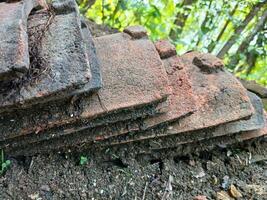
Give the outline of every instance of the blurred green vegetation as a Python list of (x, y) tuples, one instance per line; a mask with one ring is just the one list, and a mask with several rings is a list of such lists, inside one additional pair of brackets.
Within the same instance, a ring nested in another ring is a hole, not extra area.
[(223, 59), (228, 69), (243, 78), (250, 80), (255, 80), (259, 83), (267, 86), (267, 58), (266, 54), (267, 46), (267, 0), (235, 0), (231, 1), (223, 0), (79, 0), (80, 9), (82, 14), (99, 24), (104, 24), (121, 30), (130, 25), (143, 25), (147, 29), (150, 39), (154, 40), (163, 39), (170, 39), (176, 46), (177, 52), (180, 54), (190, 50), (198, 50), (204, 52), (209, 52)]

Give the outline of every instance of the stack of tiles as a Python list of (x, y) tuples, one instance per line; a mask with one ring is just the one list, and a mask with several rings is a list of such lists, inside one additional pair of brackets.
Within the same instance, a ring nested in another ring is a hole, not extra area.
[[(1, 99), (0, 110), (1, 114), (0, 125), (0, 147), (7, 152), (23, 151), (25, 147), (35, 146), (37, 142), (48, 140), (50, 144), (70, 135), (80, 139), (76, 133), (86, 129), (94, 130), (114, 123), (127, 121), (154, 115), (161, 112), (162, 105), (170, 93), (167, 76), (160, 58), (154, 45), (146, 36), (136, 37), (126, 33), (122, 33), (93, 40), (89, 30), (84, 21), (80, 20), (75, 0), (63, 1), (58, 0), (46, 9), (34, 8), (27, 20), (29, 48), (29, 71), (26, 75), (14, 80), (1, 83), (4, 88), (0, 95)], [(14, 3), (1, 3), (6, 6), (10, 5), (14, 6)], [(28, 1), (22, 1), (15, 4), (20, 5)]]
[[(171, 148), (177, 148), (181, 145), (199, 142), (217, 144), (224, 143), (232, 143), (259, 137), (267, 134), (266, 118), (260, 98), (253, 93), (247, 91), (237, 79), (225, 69), (221, 61), (212, 55), (195, 52), (189, 52), (181, 56), (176, 55), (175, 47), (165, 40), (152, 43), (148, 38), (144, 28), (136, 26), (126, 28), (123, 33), (119, 33), (93, 38), (87, 25), (79, 16), (77, 6), (74, 0), (55, 0), (49, 5), (40, 0), (23, 0), (14, 3), (0, 2), (0, 9), (7, 9), (5, 14), (1, 14), (1, 32), (6, 33), (11, 30), (16, 29), (6, 37), (0, 36), (0, 82), (1, 86), (0, 95), (0, 149), (4, 149), (9, 155), (31, 155), (39, 153), (70, 151), (82, 151), (89, 148), (105, 149), (110, 148), (131, 150), (136, 153), (153, 152)], [(18, 26), (22, 29), (17, 32)], [(17, 13), (13, 15), (8, 11)], [(6, 23), (10, 21), (15, 23)]]

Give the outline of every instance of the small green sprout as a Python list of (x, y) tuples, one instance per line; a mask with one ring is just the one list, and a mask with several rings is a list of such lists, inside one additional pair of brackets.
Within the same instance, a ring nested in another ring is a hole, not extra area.
[(88, 158), (85, 156), (81, 156), (80, 159), (80, 165), (86, 165), (88, 162)]
[(9, 160), (5, 160), (4, 155), (4, 151), (2, 150), (0, 150), (1, 151), (0, 164), (0, 175), (4, 175), (2, 174), (10, 167), (11, 163), (11, 161)]

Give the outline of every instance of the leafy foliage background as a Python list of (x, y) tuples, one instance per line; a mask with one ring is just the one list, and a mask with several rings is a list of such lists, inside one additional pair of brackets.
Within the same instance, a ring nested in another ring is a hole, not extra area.
[(80, 9), (82, 14), (99, 24), (104, 24), (122, 30), (126, 27), (132, 25), (143, 25), (147, 29), (150, 39), (154, 40), (165, 39), (171, 40), (176, 46), (177, 52), (180, 54), (190, 50), (196, 50), (204, 52), (209, 52), (223, 59), (228, 69), (243, 78), (250, 80), (255, 80), (259, 83), (267, 86), (267, 58), (266, 54), (267, 48), (267, 0), (235, 0), (231, 1), (223, 0), (79, 0)]

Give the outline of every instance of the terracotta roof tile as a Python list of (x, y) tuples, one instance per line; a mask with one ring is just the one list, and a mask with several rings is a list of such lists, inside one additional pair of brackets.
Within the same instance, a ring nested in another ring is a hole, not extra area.
[(149, 40), (145, 28), (138, 26), (132, 26), (125, 29), (123, 33), (119, 33), (96, 38), (92, 37), (86, 22), (80, 16), (75, 0), (56, 0), (48, 4), (43, 0), (21, 0), (8, 3), (1, 1), (0, 8), (0, 148), (13, 155), (31, 155), (37, 153), (72, 149), (79, 151), (85, 148), (104, 148), (108, 147), (132, 149), (136, 153), (160, 151), (169, 148), (180, 148), (181, 145), (188, 144), (196, 145), (200, 143), (206, 145), (225, 143), (232, 143), (266, 135), (266, 123), (261, 100), (254, 94), (248, 92), (233, 75), (223, 68), (223, 62), (214, 56), (197, 52), (190, 52), (180, 56), (176, 55), (175, 46), (166, 40), (159, 41), (154, 44)]
[(0, 64), (0, 80), (9, 80), (18, 77), (27, 72), (29, 68), (29, 56), (28, 47), (27, 24), (27, 20), (28, 16), (32, 9), (34, 5), (33, 0), (28, 0), (26, 1), (22, 1), (11, 3), (4, 2), (0, 2)]
[(65, 13), (58, 14), (56, 10), (61, 8), (57, 5), (60, 8), (54, 8), (56, 15), (45, 9), (34, 12), (28, 19), (29, 46), (30, 58), (31, 61), (29, 71), (26, 76), (18, 80), (13, 84), (7, 84), (7, 90), (0, 94), (0, 112), (13, 109), (28, 107), (28, 106), (66, 97), (83, 92), (87, 92), (100, 87), (100, 82), (101, 78), (96, 70), (98, 66), (94, 66), (95, 74), (94, 81), (97, 81), (96, 85), (91, 85), (90, 79), (92, 78), (89, 60), (93, 54), (87, 53), (82, 31), (78, 9), (69, 8), (65, 6)]
[[(82, 121), (85, 125), (94, 119), (101, 118), (109, 114), (124, 112), (128, 110), (134, 113), (135, 109), (145, 107), (152, 104), (156, 104), (165, 100), (170, 93), (167, 76), (166, 72), (154, 46), (148, 39), (132, 40), (126, 33), (120, 33), (113, 35), (100, 37), (95, 40), (96, 49), (103, 78), (103, 86), (98, 92), (87, 96), (82, 95), (77, 97), (77, 102), (65, 101), (61, 101), (57, 104), (47, 104), (43, 106), (37, 106), (18, 112), (14, 112), (7, 115), (2, 115), (0, 122), (0, 140), (4, 140), (9, 138), (28, 134), (36, 131), (40, 132), (45, 129), (67, 124), (71, 124), (77, 121)], [(100, 123), (106, 123), (104, 120)]]

